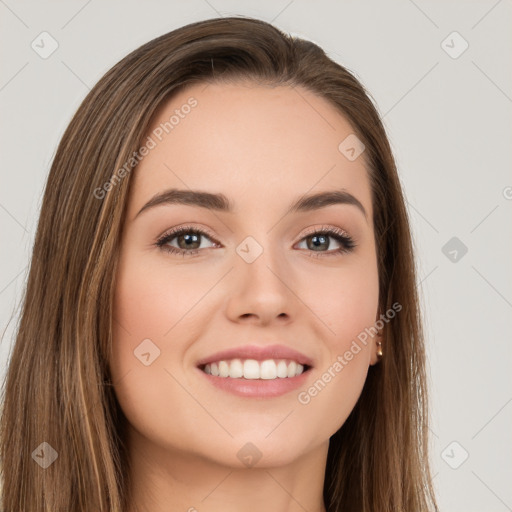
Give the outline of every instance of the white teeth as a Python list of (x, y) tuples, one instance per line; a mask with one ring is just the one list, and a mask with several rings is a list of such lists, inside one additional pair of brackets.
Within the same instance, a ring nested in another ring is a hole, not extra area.
[(229, 375), (229, 366), (227, 362), (225, 361), (220, 361), (218, 366), (219, 368), (219, 376), (222, 377), (228, 377)]
[(280, 378), (284, 378), (288, 377), (288, 369), (287, 365), (285, 361), (279, 361), (278, 365), (277, 366), (277, 376)]
[(275, 379), (277, 376), (277, 366), (274, 360), (266, 360), (261, 363), (260, 370), (260, 378), (263, 379), (268, 380)]
[(230, 364), (229, 377), (234, 378), (242, 378), (244, 374), (244, 366), (241, 360), (237, 359), (233, 360), (232, 360)]
[(259, 363), (255, 360), (246, 360), (243, 365), (243, 371), (244, 371), (243, 375), (245, 379), (256, 379), (260, 378), (260, 368)]
[(249, 359), (243, 361), (239, 359), (234, 359), (230, 361), (220, 361), (205, 365), (204, 370), (205, 373), (225, 378), (239, 378), (252, 379), (273, 380), (277, 378), (289, 378), (297, 376), (303, 373), (304, 369), (304, 365), (291, 361), (282, 360), (276, 361), (271, 359), (260, 362), (255, 360)]

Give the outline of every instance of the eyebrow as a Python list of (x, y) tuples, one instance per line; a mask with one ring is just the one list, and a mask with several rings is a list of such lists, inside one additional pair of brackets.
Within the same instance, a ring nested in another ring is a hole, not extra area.
[[(134, 218), (134, 220), (143, 212), (161, 205), (177, 204), (190, 205), (220, 212), (233, 213), (235, 207), (223, 193), (213, 193), (194, 190), (174, 189), (170, 189), (157, 194), (146, 203), (139, 211)], [(359, 209), (367, 221), (367, 213), (361, 202), (354, 196), (345, 190), (334, 190), (301, 196), (290, 205), (285, 215), (298, 212), (307, 212), (327, 207), (331, 205), (340, 204), (353, 205)]]

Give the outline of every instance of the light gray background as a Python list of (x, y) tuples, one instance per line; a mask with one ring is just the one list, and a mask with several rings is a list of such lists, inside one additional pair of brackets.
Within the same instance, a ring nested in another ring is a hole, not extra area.
[[(0, 0), (0, 50), (1, 164), (0, 217), (1, 228), (0, 329), (6, 329), (1, 347), (0, 376), (3, 380), (36, 227), (44, 183), (60, 137), (85, 94), (111, 66), (142, 43), (187, 23), (220, 15), (245, 14), (266, 20), (289, 32), (316, 41), (334, 59), (354, 72), (376, 99), (396, 155), (412, 221), (427, 334), (432, 413), (432, 463), (441, 510), (453, 512), (500, 512), (512, 509), (512, 422), (511, 347), (512, 301), (511, 240), (512, 184), (510, 147), (512, 140), (512, 6), (510, 0), (439, 2), (421, 0), (309, 2), (298, 0), (269, 2), (208, 0), (184, 1), (28, 1)], [(30, 46), (42, 31), (48, 31), (60, 46), (49, 58), (43, 60)], [(454, 236), (469, 249), (465, 255), (449, 246), (443, 254), (442, 248)], [(445, 51), (458, 52), (464, 43), (451, 34), (456, 30), (470, 47), (455, 59)], [(470, 456), (461, 464), (466, 451)]]

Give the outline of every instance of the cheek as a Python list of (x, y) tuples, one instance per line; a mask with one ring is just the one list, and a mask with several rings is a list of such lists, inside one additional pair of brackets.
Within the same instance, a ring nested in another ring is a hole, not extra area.
[[(344, 352), (349, 349), (351, 342), (367, 329), (375, 324), (378, 314), (379, 285), (376, 262), (373, 257), (369, 256), (340, 266), (327, 272), (323, 269), (308, 272), (305, 277), (301, 278), (300, 295), (304, 297), (304, 301), (321, 321), (317, 323), (319, 327), (318, 338), (325, 340), (330, 354), (330, 359), (334, 360), (338, 354)], [(362, 343), (362, 349), (366, 348)]]
[[(185, 332), (192, 308), (204, 292), (203, 287), (194, 288), (177, 267), (172, 275), (156, 265), (142, 264), (142, 260), (128, 254), (120, 263), (114, 300), (113, 343), (110, 365), (111, 373), (117, 399), (130, 424), (137, 430), (162, 445), (168, 444), (171, 439), (186, 446), (188, 433), (196, 425), (205, 424), (204, 412), (192, 402), (189, 395), (179, 383), (184, 379), (174, 371), (182, 363), (190, 328)], [(186, 418), (186, 428), (178, 421), (172, 421), (176, 414), (176, 409), (184, 413), (181, 417)]]
[(180, 327), (179, 320), (185, 313), (183, 295), (179, 275), (175, 276), (170, 287), (168, 280), (163, 278), (161, 272), (157, 267), (148, 265), (135, 255), (129, 254), (121, 258), (117, 276), (113, 313), (113, 348), (110, 364), (113, 382), (121, 384), (117, 389), (121, 403), (124, 395), (130, 396), (130, 401), (126, 400), (128, 406), (136, 412), (137, 407), (133, 408), (130, 403), (144, 401), (144, 394), (151, 390), (151, 400), (158, 398), (158, 390), (162, 389), (162, 381), (166, 381), (165, 372), (170, 354), (179, 360), (180, 354), (179, 339), (172, 340), (173, 352), (168, 350), (170, 340)]
[(326, 437), (334, 434), (343, 424), (354, 407), (362, 391), (368, 372), (371, 356), (371, 337), (369, 329), (374, 326), (378, 315), (378, 299), (379, 291), (376, 261), (369, 257), (352, 265), (347, 265), (328, 275), (320, 272), (315, 276), (311, 275), (301, 286), (305, 304), (309, 305), (321, 322), (317, 322), (318, 328), (318, 339), (323, 339), (326, 351), (321, 368), (316, 368), (317, 378), (308, 388), (302, 389), (298, 396), (298, 401), (311, 417), (321, 417), (325, 419), (322, 428)]
[[(133, 382), (140, 375), (143, 380), (135, 387), (135, 391), (146, 389), (162, 389), (162, 382), (167, 382), (169, 375), (164, 371), (181, 363), (189, 337), (194, 335), (190, 327), (190, 319), (194, 320), (194, 306), (204, 293), (203, 286), (194, 286), (178, 267), (171, 274), (157, 265), (149, 265), (136, 255), (128, 254), (120, 263), (116, 284), (113, 313), (113, 348), (110, 364), (113, 381)], [(185, 334), (182, 329), (188, 329)]]
[(130, 332), (133, 338), (163, 338), (184, 315), (195, 298), (197, 302), (197, 291), (184, 278), (178, 267), (170, 276), (168, 269), (165, 273), (158, 265), (149, 265), (141, 260), (139, 263), (136, 257), (129, 257), (119, 270), (114, 305), (114, 318), (125, 330)]

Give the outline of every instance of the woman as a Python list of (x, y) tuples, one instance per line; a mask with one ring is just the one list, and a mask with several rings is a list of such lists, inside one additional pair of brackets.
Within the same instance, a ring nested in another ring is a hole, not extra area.
[(62, 138), (47, 182), (18, 333), (6, 380), (1, 426), (2, 510), (47, 511), (237, 510), (314, 511), (437, 511), (428, 462), (428, 411), (424, 348), (409, 224), (394, 160), (379, 115), (361, 84), (315, 44), (286, 35), (263, 21), (233, 16), (190, 24), (143, 45), (114, 66), (88, 94)]

